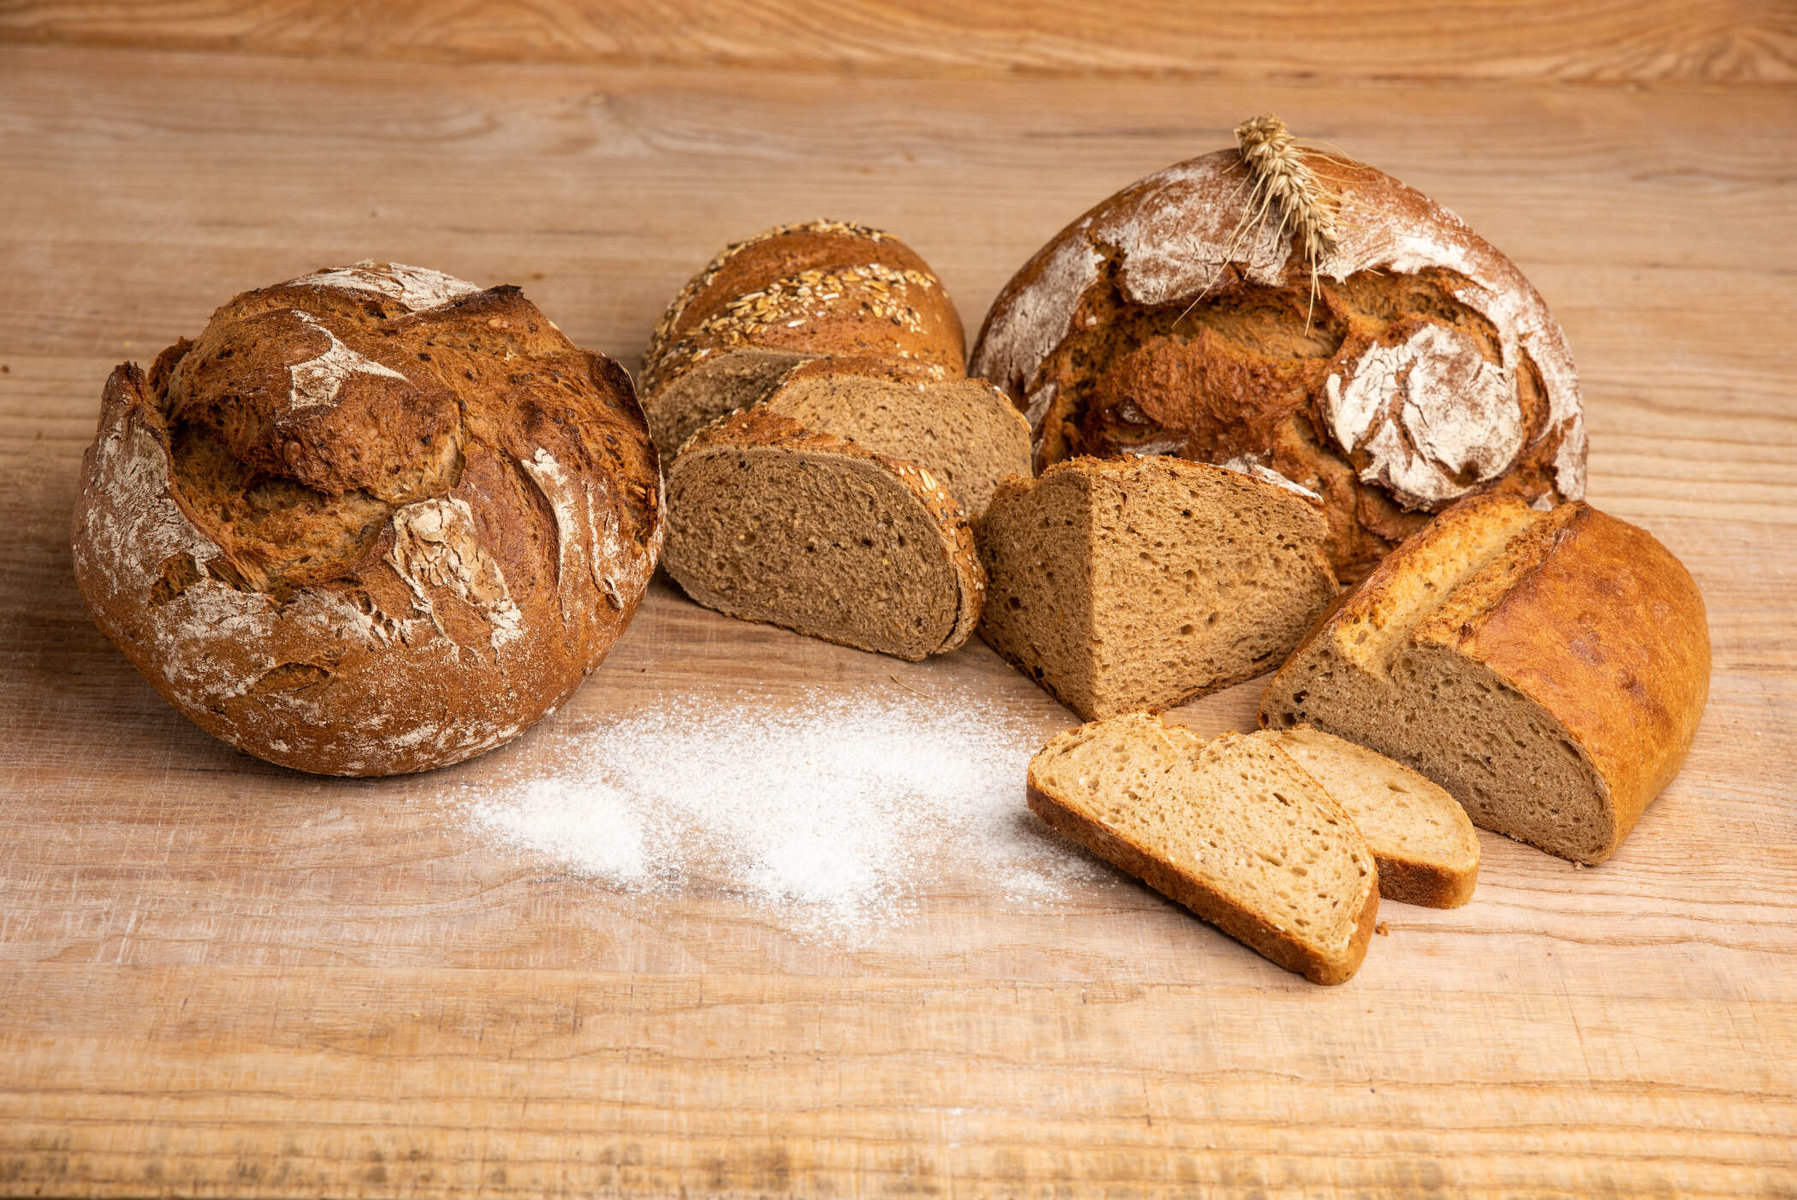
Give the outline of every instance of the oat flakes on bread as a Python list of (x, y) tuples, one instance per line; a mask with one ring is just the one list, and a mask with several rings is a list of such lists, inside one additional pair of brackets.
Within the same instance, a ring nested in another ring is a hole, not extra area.
[(850, 441), (810, 430), (787, 418), (755, 408), (724, 417), (694, 435), (678, 452), (668, 472), (668, 539), (663, 561), (670, 575), (694, 601), (733, 617), (772, 624), (835, 643), (915, 661), (962, 646), (978, 620), (986, 582), (962, 512), (940, 481), (917, 464), (889, 457)]
[(337, 775), (385, 775), (445, 766), (498, 746), (556, 708), (594, 668), (631, 618), (652, 574), (663, 530), (657, 459), (627, 374), (610, 359), (574, 346), (514, 287), (483, 289), (433, 270), (364, 261), (242, 294), (219, 309), (195, 342), (177, 341), (145, 372), (125, 363), (106, 382), (97, 439), (87, 453), (72, 535), (75, 573), (96, 621), (154, 687), (197, 725), (242, 750), (290, 768)]
[(959, 315), (938, 278), (921, 257), (889, 233), (857, 224), (821, 220), (770, 229), (725, 249), (686, 284), (657, 323), (644, 356), (642, 396), (652, 433), (667, 458), (693, 433), (721, 415), (759, 403), (792, 366), (817, 358), (834, 356), (885, 359), (942, 380), (964, 376), (965, 342)]
[(1516, 497), (1480, 496), (1456, 504), (1407, 541), (1312, 631), (1268, 685), (1259, 710), (1262, 724), (1273, 729), (1309, 724), (1400, 760), (1441, 785), (1464, 806), (1474, 823), (1576, 862), (1596, 864), (1610, 856), (1682, 765), (1708, 698), (1710, 646), (1703, 600), (1686, 568), (1650, 534), (1579, 502), (1540, 512)]
[(993, 304), (973, 352), (970, 373), (996, 382), (1032, 420), (1039, 468), (1077, 454), (1158, 453), (1220, 463), (1241, 459), (1273, 470), (1325, 497), (1331, 526), (1330, 555), (1341, 578), (1355, 581), (1434, 512), (1473, 492), (1495, 491), (1554, 502), (1583, 496), (1586, 441), (1577, 376), (1560, 327), (1519, 269), (1451, 212), (1372, 166), (1296, 145), (1275, 118), (1259, 118), (1238, 129), (1239, 147), (1193, 159), (1141, 180), (1098, 204), (1056, 236), (1017, 273)]
[(1003, 657), (1086, 720), (1150, 707), (1167, 707), (1271, 670), (1283, 660), (1338, 589), (1323, 549), (1328, 529), (1318, 499), (1254, 474), (1172, 458), (1130, 457), (1106, 460), (1080, 458), (1058, 463), (1037, 479), (1011, 479), (996, 494), (976, 532), (990, 587), (980, 635)]
[(1027, 796), (1030, 809), (1057, 831), (1167, 896), (1283, 968), (1320, 984), (1342, 983), (1358, 971), (1373, 931), (1380, 896), (1375, 858), (1348, 814), (1316, 780), (1275, 745), (1233, 732), (1208, 742), (1152, 713), (1133, 713), (1084, 726), (1053, 738), (1029, 763)]

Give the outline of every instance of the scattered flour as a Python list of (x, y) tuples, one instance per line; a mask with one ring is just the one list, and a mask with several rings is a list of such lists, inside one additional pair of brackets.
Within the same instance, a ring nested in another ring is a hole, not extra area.
[(547, 858), (560, 870), (626, 891), (672, 891), (710, 885), (764, 908), (795, 932), (853, 941), (904, 920), (931, 885), (951, 881), (1026, 903), (1060, 898), (1067, 883), (1096, 877), (1096, 868), (1040, 826), (1023, 805), (1027, 762), (1048, 734), (995, 705), (957, 692), (940, 697), (883, 691), (853, 699), (818, 699), (796, 709), (766, 697), (721, 702), (671, 697), (644, 711), (542, 735), (522, 751), (513, 782), (484, 786), (466, 811), (474, 827), (503, 844)]

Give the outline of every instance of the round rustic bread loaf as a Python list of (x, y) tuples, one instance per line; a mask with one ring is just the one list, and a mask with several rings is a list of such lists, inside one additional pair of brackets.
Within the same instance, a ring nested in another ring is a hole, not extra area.
[(1559, 326), (1518, 268), (1450, 212), (1371, 166), (1296, 148), (1275, 118), (1243, 125), (1243, 149), (1204, 155), (1143, 179), (1099, 204), (1060, 233), (1019, 271), (995, 301), (974, 350), (970, 371), (1003, 387), (1032, 422), (1038, 468), (1076, 454), (1172, 454), (1209, 463), (1265, 466), (1324, 496), (1331, 521), (1330, 556), (1343, 579), (1356, 579), (1433, 513), (1469, 493), (1493, 491), (1551, 503), (1583, 496), (1586, 443), (1577, 378)]
[(627, 375), (611, 359), (577, 348), (513, 286), (485, 290), (430, 270), (364, 261), (244, 294), (219, 309), (196, 342), (178, 341), (145, 374), (133, 363), (116, 368), (106, 386), (97, 440), (87, 453), (73, 533), (74, 569), (98, 624), (154, 686), (196, 724), (238, 748), (284, 766), (344, 776), (419, 771), (463, 760), (507, 741), (556, 708), (597, 665), (631, 618), (652, 574), (663, 532), (657, 456)]
[(765, 398), (785, 372), (799, 363), (822, 357), (847, 356), (892, 360), (943, 380), (964, 375), (965, 343), (960, 317), (939, 280), (921, 257), (887, 232), (860, 225), (822, 220), (774, 228), (728, 247), (685, 285), (658, 322), (644, 356), (643, 403), (662, 456), (670, 458), (688, 436), (717, 417)]

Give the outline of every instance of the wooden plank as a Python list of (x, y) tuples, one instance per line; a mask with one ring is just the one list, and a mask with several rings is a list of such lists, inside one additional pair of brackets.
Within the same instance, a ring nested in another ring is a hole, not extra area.
[(1123, 0), (1098, 6), (1067, 0), (1019, 5), (996, 0), (777, 0), (753, 4), (679, 0), (650, 4), (625, 0), (538, 0), (526, 5), (489, 0), (446, 6), (421, 0), (371, 5), (345, 0), (291, 0), (267, 5), (231, 0), (161, 0), (123, 5), (95, 0), (14, 0), (0, 8), (0, 37), (18, 40), (354, 57), (564, 61), (617, 65), (713, 66), (909, 74), (1105, 74), (1252, 79), (1554, 80), (1587, 83), (1691, 82), (1788, 84), (1797, 79), (1797, 14), (1776, 0), (1641, 0), (1627, 4), (1568, 4), (1550, 0), (1483, 0), (1451, 6), (1360, 4), (1348, 10), (1326, 0), (1246, 0), (1226, 5), (1171, 5), (1149, 0)]

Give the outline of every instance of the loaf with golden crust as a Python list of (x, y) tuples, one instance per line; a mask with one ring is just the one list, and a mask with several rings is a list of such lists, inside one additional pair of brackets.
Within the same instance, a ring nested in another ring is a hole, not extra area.
[(1355, 161), (1284, 145), (1285, 168), (1309, 171), (1332, 222), (1332, 240), (1313, 262), (1299, 250), (1290, 211), (1263, 201), (1244, 153), (1234, 149), (1191, 159), (1129, 185), (1066, 227), (1018, 271), (993, 304), (973, 352), (970, 372), (1000, 385), (1030, 417), (1038, 468), (1074, 455), (1171, 454), (1205, 462), (1266, 467), (1325, 497), (1331, 526), (1330, 557), (1340, 578), (1353, 582), (1434, 512), (1471, 493), (1494, 491), (1557, 502), (1583, 495), (1586, 445), (1577, 377), (1559, 325), (1521, 272), (1454, 214), (1391, 177)]
[(437, 767), (480, 754), (515, 736), (565, 701), (625, 628), (646, 589), (662, 539), (662, 500), (656, 454), (627, 374), (610, 359), (574, 346), (514, 287), (481, 288), (429, 270), (365, 261), (243, 294), (219, 309), (196, 342), (178, 341), (145, 372), (125, 363), (107, 381), (97, 439), (87, 453), (73, 532), (74, 570), (97, 623), (147, 679), (195, 724), (242, 750), (287, 767), (336, 775), (385, 775)]
[(1611, 855), (1683, 763), (1708, 698), (1710, 645), (1702, 596), (1685, 567), (1650, 534), (1579, 502), (1539, 512), (1516, 497), (1484, 496), (1462, 501), (1403, 544), (1314, 628), (1268, 685), (1259, 711), (1263, 725), (1281, 728), (1307, 723), (1402, 761), (1441, 785), (1463, 805), (1475, 823), (1573, 861), (1595, 865)]

